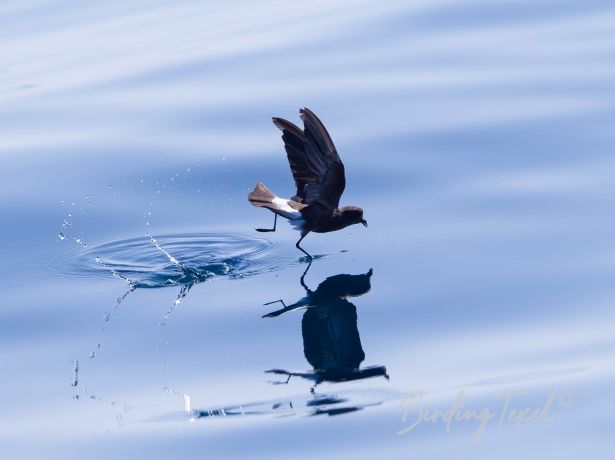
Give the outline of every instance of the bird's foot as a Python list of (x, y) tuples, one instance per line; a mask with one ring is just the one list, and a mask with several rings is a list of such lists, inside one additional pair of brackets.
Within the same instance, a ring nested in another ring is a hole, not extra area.
[(263, 306), (267, 306), (276, 303), (281, 303), (285, 308), (286, 306), (286, 305), (282, 299), (278, 299), (280, 300), (277, 300), (269, 302), (263, 304)]
[(274, 223), (273, 228), (269, 229), (259, 228), (254, 229), (259, 232), (275, 232), (277, 223), (277, 214), (275, 214), (274, 217)]

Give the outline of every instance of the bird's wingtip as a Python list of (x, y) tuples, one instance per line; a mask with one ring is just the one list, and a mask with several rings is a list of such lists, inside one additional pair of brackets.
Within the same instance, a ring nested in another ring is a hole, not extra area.
[(283, 131), (284, 129), (284, 127), (283, 120), (278, 117), (272, 117), (272, 121), (275, 126), (279, 129)]
[(318, 119), (314, 113), (308, 108), (307, 107), (303, 107), (299, 109), (300, 117), (304, 122), (306, 118), (314, 118)]

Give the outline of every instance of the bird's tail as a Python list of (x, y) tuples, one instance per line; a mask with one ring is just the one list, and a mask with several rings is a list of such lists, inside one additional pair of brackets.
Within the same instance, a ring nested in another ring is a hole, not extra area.
[(256, 207), (271, 207), (273, 201), (276, 197), (264, 184), (259, 182), (256, 185), (253, 191), (248, 194), (248, 200)]

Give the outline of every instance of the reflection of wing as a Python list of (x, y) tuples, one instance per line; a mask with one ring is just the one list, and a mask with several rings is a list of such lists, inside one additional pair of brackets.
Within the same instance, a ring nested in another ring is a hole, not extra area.
[(337, 208), (345, 186), (345, 179), (344, 166), (326, 129), (320, 120), (308, 108), (304, 108), (299, 111), (305, 127), (303, 131), (291, 122), (278, 118), (273, 118), (273, 122), (283, 133), (282, 137), (292, 173), (297, 187), (297, 195), (293, 200), (309, 204), (318, 203), (327, 208)]

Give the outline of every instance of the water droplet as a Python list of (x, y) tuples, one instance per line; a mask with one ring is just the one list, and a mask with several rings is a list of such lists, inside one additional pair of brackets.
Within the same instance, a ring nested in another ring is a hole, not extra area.
[(77, 360), (74, 361), (72, 380), (71, 381), (71, 386), (76, 387), (78, 384), (79, 364), (79, 361)]
[(58, 236), (60, 240), (64, 240), (65, 238), (65, 234), (64, 236), (63, 232), (60, 232), (58, 235)]

